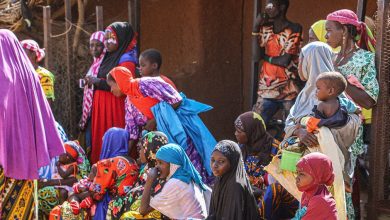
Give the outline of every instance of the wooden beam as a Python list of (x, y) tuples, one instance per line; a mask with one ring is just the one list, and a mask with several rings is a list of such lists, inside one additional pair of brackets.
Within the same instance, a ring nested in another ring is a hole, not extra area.
[[(259, 61), (257, 60), (253, 60), (252, 58), (251, 67), (251, 74), (252, 72), (250, 79), (250, 104), (249, 109), (252, 109), (253, 105), (256, 104), (257, 100), (257, 93), (259, 78), (258, 80), (259, 74)], [(261, 0), (254, 0), (253, 22), (254, 23), (258, 14), (262, 13), (261, 12), (262, 3)]]
[(50, 6), (44, 6), (43, 9), (43, 22), (44, 40), (45, 56), (45, 60), (44, 62), (45, 68), (50, 69), (51, 47), (50, 49), (51, 42), (50, 44), (51, 38), (50, 36), (51, 32), (51, 13)]
[(358, 0), (357, 7), (357, 13), (359, 20), (364, 22), (366, 13), (367, 0)]
[(104, 27), (103, 20), (103, 7), (101, 6), (96, 6), (96, 19), (97, 31), (103, 31)]

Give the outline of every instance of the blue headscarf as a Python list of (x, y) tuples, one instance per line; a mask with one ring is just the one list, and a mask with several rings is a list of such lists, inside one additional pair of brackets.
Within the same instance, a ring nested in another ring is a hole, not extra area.
[(128, 155), (129, 132), (125, 130), (125, 129), (113, 127), (106, 131), (106, 132), (103, 137), (103, 141), (102, 148), (100, 156), (100, 160), (105, 159), (112, 158), (118, 156), (124, 156)]
[(186, 183), (190, 183), (191, 180), (195, 182), (198, 185), (204, 190), (207, 190), (202, 180), (200, 175), (193, 165), (183, 149), (183, 148), (175, 144), (167, 144), (162, 147), (157, 151), (156, 156), (157, 159), (162, 160), (169, 163), (175, 164), (180, 166), (172, 176), (171, 178), (178, 179)]

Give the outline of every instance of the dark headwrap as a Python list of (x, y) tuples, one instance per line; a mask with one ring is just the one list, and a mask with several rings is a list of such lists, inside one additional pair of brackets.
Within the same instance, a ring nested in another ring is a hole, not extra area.
[(260, 219), (258, 208), (251, 187), (250, 183), (245, 171), (242, 154), (239, 147), (234, 141), (224, 140), (217, 143), (214, 151), (220, 151), (229, 161), (231, 167), (229, 171), (222, 176), (217, 178), (214, 187), (211, 198), (209, 215), (208, 219), (233, 219), (237, 220)]
[(164, 133), (157, 131), (151, 131), (144, 135), (141, 140), (142, 147), (144, 148), (146, 160), (148, 161), (148, 167), (155, 167), (156, 163), (156, 154), (159, 148), (167, 144), (168, 144), (168, 138)]
[(118, 65), (120, 60), (122, 56), (127, 50), (135, 35), (135, 34), (131, 25), (127, 22), (115, 22), (113, 23), (106, 28), (113, 31), (114, 31), (116, 36), (118, 45), (118, 49), (116, 51), (112, 52), (106, 52), (106, 53), (100, 66), (98, 76), (100, 78), (104, 77), (105, 78), (108, 73), (115, 67)]
[(271, 153), (272, 146), (274, 139), (272, 136), (267, 133), (266, 128), (264, 121), (260, 115), (254, 112), (250, 111), (240, 115), (235, 122), (235, 127), (242, 131), (246, 133), (248, 140), (247, 144), (243, 146), (243, 150), (244, 158), (249, 154), (258, 156), (261, 162), (261, 165), (268, 165), (272, 158)]

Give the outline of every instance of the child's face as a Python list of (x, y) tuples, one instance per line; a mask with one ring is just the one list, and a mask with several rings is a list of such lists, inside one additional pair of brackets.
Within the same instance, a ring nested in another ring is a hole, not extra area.
[(247, 136), (245, 132), (240, 130), (241, 129), (236, 128), (235, 135), (236, 139), (239, 144), (245, 144), (249, 141), (248, 140)]
[(166, 179), (168, 177), (170, 170), (170, 164), (162, 160), (156, 159), (156, 167), (159, 172), (159, 178), (162, 179)]
[(231, 166), (229, 161), (227, 157), (225, 157), (222, 153), (217, 150), (213, 152), (211, 158), (211, 166), (214, 176), (218, 177), (222, 176), (229, 171)]
[(141, 76), (149, 76), (153, 75), (154, 71), (158, 70), (157, 69), (157, 65), (156, 63), (152, 63), (146, 58), (142, 56), (141, 55), (139, 59), (140, 67), (140, 72)]
[(316, 91), (316, 95), (319, 101), (325, 101), (329, 99), (334, 93), (334, 89), (333, 88), (329, 88), (323, 80), (317, 80), (316, 83), (317, 90)]
[(299, 191), (305, 191), (302, 189), (304, 189), (313, 182), (313, 178), (309, 174), (298, 168), (297, 170), (296, 185)]
[(69, 163), (69, 162), (71, 159), (67, 153), (64, 153), (59, 156), (59, 161), (61, 164), (65, 164)]
[(111, 90), (111, 92), (114, 96), (119, 97), (125, 96), (124, 95), (121, 91), (117, 83), (111, 80), (107, 80), (107, 84), (110, 86)]

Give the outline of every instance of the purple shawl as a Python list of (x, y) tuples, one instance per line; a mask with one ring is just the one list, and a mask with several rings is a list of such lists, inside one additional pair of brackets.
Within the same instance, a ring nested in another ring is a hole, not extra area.
[(0, 29), (0, 164), (4, 169), (5, 176), (16, 179), (38, 179), (38, 168), (50, 164), (52, 158), (65, 152), (60, 137), (56, 128), (54, 118), (50, 108), (33, 67), (15, 35), (11, 31), (4, 29)]

